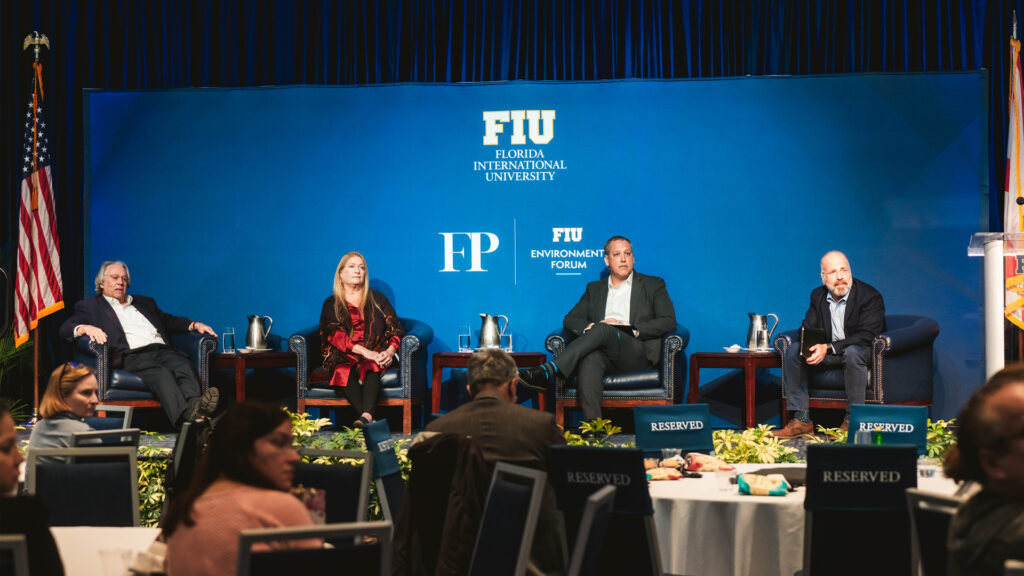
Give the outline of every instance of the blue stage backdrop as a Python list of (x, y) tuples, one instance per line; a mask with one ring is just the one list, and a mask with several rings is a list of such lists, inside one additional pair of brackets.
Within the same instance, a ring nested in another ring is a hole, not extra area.
[(163, 309), (244, 333), (247, 314), (271, 315), (280, 337), (316, 324), (341, 254), (352, 249), (366, 254), (372, 285), (389, 296), (400, 315), (424, 320), (436, 330), (431, 352), (456, 348), (457, 325), (480, 326), (479, 313), (507, 314), (516, 350), (538, 350), (582, 293), (585, 283), (601, 277), (605, 238), (618, 233), (633, 239), (637, 271), (665, 277), (680, 322), (691, 330), (690, 353), (744, 342), (748, 312), (779, 314), (783, 330), (798, 326), (819, 276), (819, 257), (830, 248), (847, 252), (855, 275), (883, 292), (889, 313), (926, 314), (940, 322), (934, 416), (950, 417), (981, 380), (980, 263), (965, 256), (969, 236), (981, 227), (988, 199), (985, 72), (946, 74), (736, 78), (698, 81), (639, 81), (202, 89), (141, 92), (86, 92), (87, 278), (105, 259), (124, 259), (131, 265), (134, 292), (155, 296)]

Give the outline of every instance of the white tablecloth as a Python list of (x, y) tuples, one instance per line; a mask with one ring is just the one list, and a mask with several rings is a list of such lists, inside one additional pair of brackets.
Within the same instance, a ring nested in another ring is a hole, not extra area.
[[(802, 567), (804, 528), (804, 487), (783, 497), (739, 495), (735, 486), (728, 492), (718, 490), (714, 473), (706, 473), (703, 478), (651, 483), (650, 490), (664, 572), (696, 576), (791, 576)], [(918, 489), (951, 495), (957, 487), (952, 481), (941, 476), (941, 471), (931, 478), (918, 477)], [(773, 467), (773, 465), (748, 464), (736, 466), (740, 473)]]
[(51, 531), (58, 547), (66, 576), (106, 576), (100, 557), (100, 550), (109, 549), (126, 549), (136, 553), (146, 550), (159, 534), (159, 528), (133, 527), (51, 527)]

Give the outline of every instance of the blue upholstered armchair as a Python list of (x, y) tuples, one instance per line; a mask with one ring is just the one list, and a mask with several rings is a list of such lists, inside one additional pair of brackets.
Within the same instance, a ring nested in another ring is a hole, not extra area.
[[(939, 326), (933, 319), (921, 316), (905, 315), (886, 315), (887, 332), (875, 337), (872, 346), (872, 357), (866, 399), (868, 403), (888, 404), (931, 405), (933, 389), (933, 344), (939, 332)], [(845, 408), (847, 404), (841, 366), (829, 369), (813, 371), (809, 384), (809, 406), (815, 408)], [(784, 357), (789, 345), (799, 345), (799, 331), (789, 331), (777, 336), (774, 343), (775, 349)], [(785, 403), (787, 383), (783, 372), (782, 395), (782, 408), (785, 420)]]
[[(381, 379), (381, 398), (378, 404), (382, 406), (401, 406), (403, 410), (402, 434), (409, 435), (412, 429), (412, 406), (424, 404), (427, 396), (427, 374), (426, 370), (427, 348), (433, 337), (433, 331), (427, 324), (413, 319), (400, 318), (405, 334), (398, 349), (399, 361), (398, 367), (386, 370)], [(322, 367), (321, 348), (319, 327), (311, 327), (289, 337), (289, 349), (297, 355), (296, 383), (297, 387), (297, 410), (301, 413), (309, 406), (336, 406), (349, 405), (348, 401), (327, 386), (331, 375)]]
[[(601, 407), (629, 407), (645, 405), (672, 404), (683, 398), (687, 375), (685, 349), (689, 341), (690, 333), (684, 325), (677, 324), (676, 330), (663, 338), (661, 363), (658, 367), (646, 371), (607, 375), (604, 379), (604, 388)], [(575, 379), (568, 380), (560, 376), (556, 378), (555, 396), (556, 419), (559, 426), (564, 426), (564, 409), (579, 407)], [(547, 336), (544, 347), (557, 359), (574, 337), (569, 331), (562, 330)]]
[[(97, 371), (98, 397), (101, 404), (141, 407), (159, 407), (160, 403), (142, 379), (133, 373), (122, 369), (112, 369), (109, 359), (109, 344), (97, 344), (87, 336), (79, 336), (74, 342), (74, 361), (93, 367)], [(202, 391), (209, 389), (209, 379), (210, 365), (209, 356), (217, 347), (217, 339), (213, 337), (191, 332), (171, 335), (171, 344), (186, 354), (196, 369)]]

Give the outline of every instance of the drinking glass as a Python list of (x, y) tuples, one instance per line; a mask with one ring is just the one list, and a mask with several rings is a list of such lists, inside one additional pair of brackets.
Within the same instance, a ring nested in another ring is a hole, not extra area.
[(512, 334), (500, 334), (500, 346), (503, 351), (510, 353), (513, 351), (512, 346)]
[(467, 325), (460, 325), (458, 328), (458, 352), (472, 352), (471, 343), (471, 336), (470, 327)]
[(235, 351), (235, 331), (233, 327), (226, 327), (223, 331), (221, 337), (222, 338), (223, 352), (227, 354), (234, 353)]
[(725, 492), (737, 490), (737, 486), (732, 480), (737, 477), (737, 470), (719, 470), (715, 472), (715, 479), (718, 490)]
[(132, 563), (133, 551), (129, 549), (100, 549), (99, 553), (103, 570), (104, 576), (126, 576)]
[(856, 430), (854, 437), (854, 444), (863, 445), (869, 445), (873, 443), (871, 433), (871, 431), (867, 430)]

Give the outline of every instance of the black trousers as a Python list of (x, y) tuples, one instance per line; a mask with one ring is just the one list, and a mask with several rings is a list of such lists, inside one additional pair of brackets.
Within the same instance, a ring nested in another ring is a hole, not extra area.
[(201, 394), (201, 388), (193, 366), (185, 354), (167, 345), (152, 345), (130, 351), (124, 355), (124, 369), (138, 375), (159, 400), (170, 422), (176, 427), (180, 426), (182, 418), (187, 410), (195, 403)]
[(571, 342), (563, 353), (554, 360), (557, 370), (570, 379), (574, 374), (577, 378), (577, 393), (584, 419), (589, 420), (601, 417), (601, 409), (600, 405), (603, 392), (603, 379), (606, 374), (638, 371), (650, 368), (642, 342), (628, 333), (604, 323), (595, 323), (593, 327)]
[(354, 366), (350, 371), (347, 385), (343, 387), (335, 387), (335, 393), (339, 395), (344, 394), (354, 409), (358, 417), (365, 412), (374, 416), (381, 389), (381, 373), (369, 371), (365, 374), (364, 381), (360, 383), (358, 377), (358, 369)]

